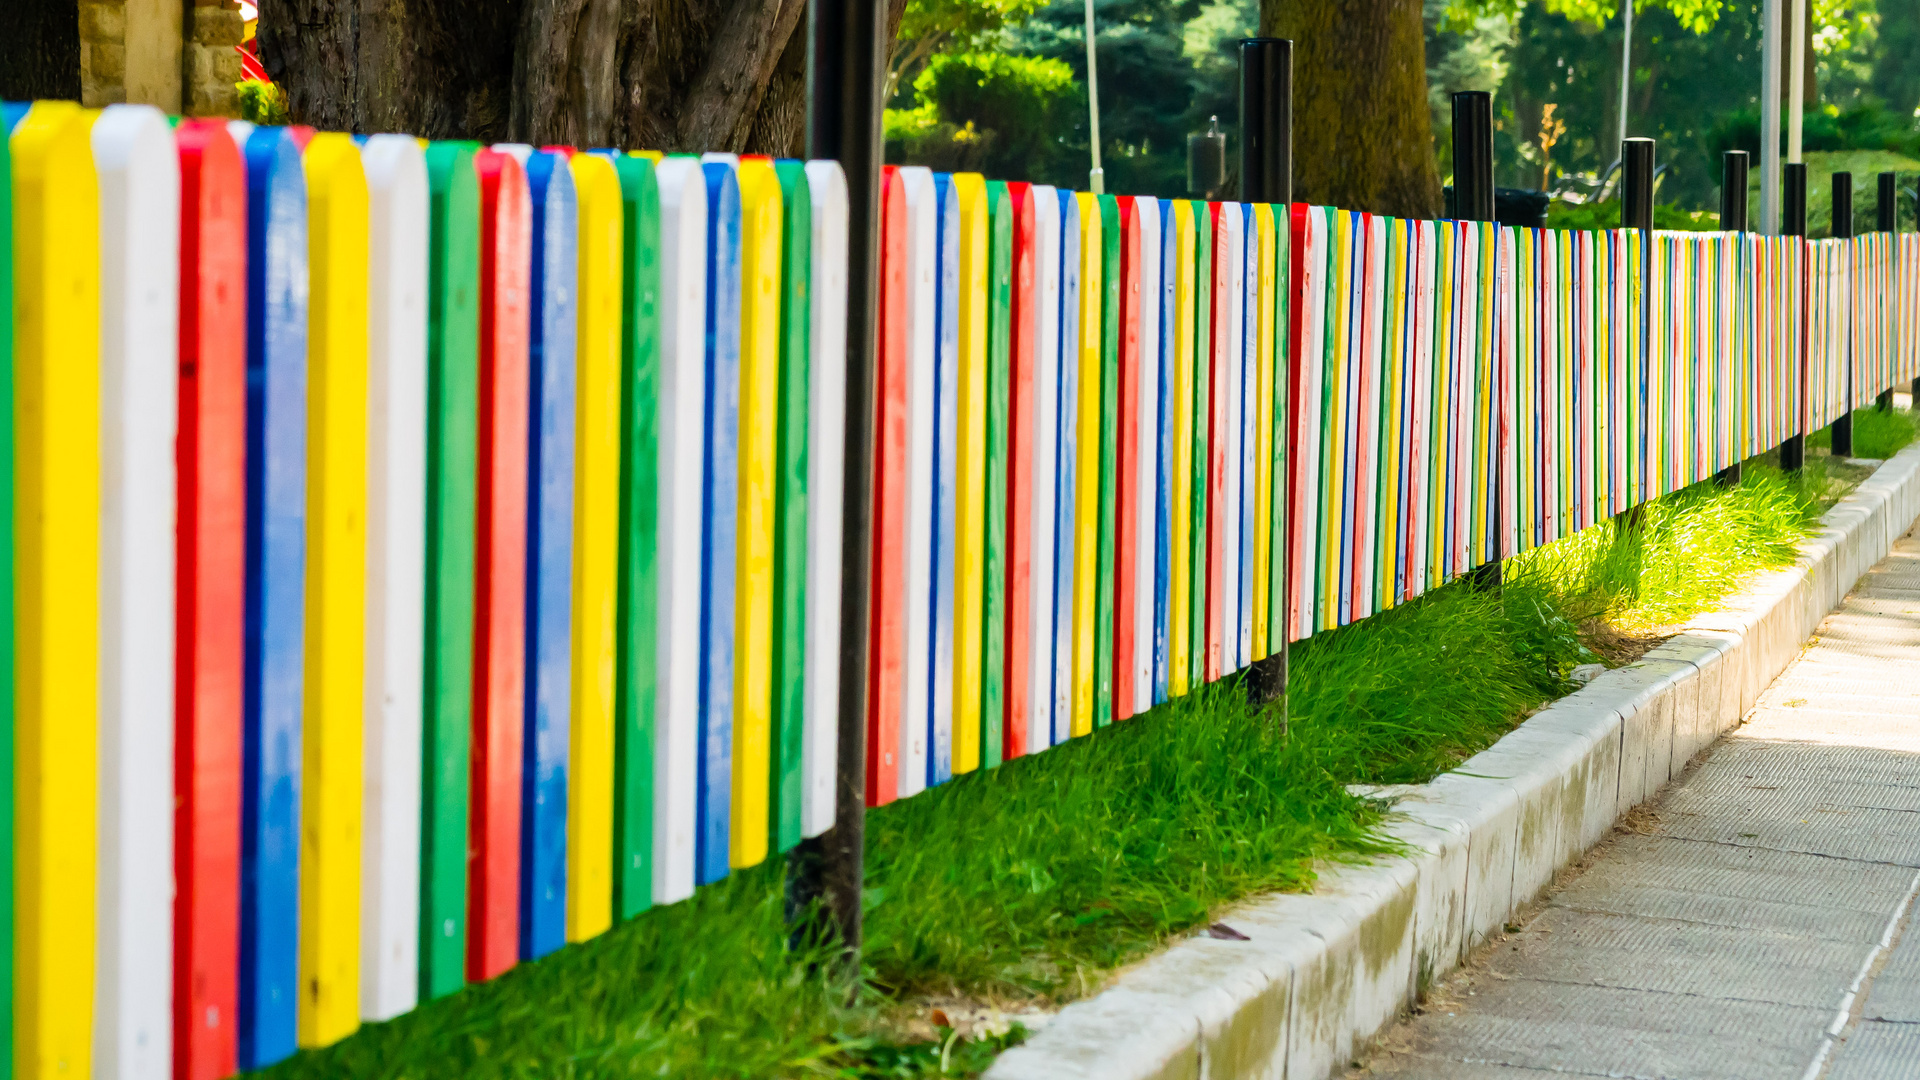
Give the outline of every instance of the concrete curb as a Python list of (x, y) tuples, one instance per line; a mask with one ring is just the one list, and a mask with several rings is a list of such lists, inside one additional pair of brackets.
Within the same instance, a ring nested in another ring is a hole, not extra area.
[(1094, 998), (1068, 1006), (1031, 1040), (997, 1058), (985, 1080), (1172, 1080), (1244, 1078), (1319, 1080), (1343, 1070), (1359, 1049), (1545, 888), (1555, 874), (1604, 837), (1620, 815), (1646, 799), (1724, 731), (1736, 725), (1860, 576), (1884, 557), (1920, 514), (1920, 443), (1889, 460), (1828, 512), (1792, 567), (1766, 575), (1639, 661), (1607, 672), (1532, 717), (1487, 750), (1426, 785), (1406, 789), (1389, 828), (1413, 853), (1363, 866), (1323, 866), (1314, 893), (1252, 897), (1224, 918), (1249, 941), (1186, 938), (1130, 970)]

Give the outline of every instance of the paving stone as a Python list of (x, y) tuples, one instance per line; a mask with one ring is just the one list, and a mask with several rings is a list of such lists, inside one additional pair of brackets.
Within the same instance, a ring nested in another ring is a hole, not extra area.
[[(1771, 685), (1741, 690), (1755, 704), (1745, 723), (1699, 755), (1661, 794), (1643, 833), (1615, 836), (1533, 916), (1445, 985), (1426, 1011), (1385, 1034), (1367, 1075), (1428, 1080), (1562, 1076), (1865, 1080), (1920, 1077), (1920, 911), (1898, 919), (1920, 867), (1920, 542), (1908, 535), (1864, 577)], [(1790, 571), (1755, 584), (1746, 602), (1701, 624), (1746, 634), (1761, 654), (1800, 648), (1781, 635), (1793, 625), (1763, 601), (1800, 590), (1811, 605), (1832, 593), (1831, 582), (1794, 580)], [(1869, 972), (1849, 1021), (1830, 1037), (1828, 1029), (1863, 969)], [(1684, 643), (1661, 659), (1711, 666), (1713, 649)], [(1749, 667), (1725, 675), (1740, 685), (1768, 663), (1748, 652)], [(1675, 725), (1675, 763), (1699, 736)], [(1629, 746), (1623, 762), (1631, 769), (1650, 756)], [(1893, 925), (1893, 950), (1874, 953)]]
[[(1469, 1064), (1494, 1065), (1603, 1076), (1686, 1077), (1690, 1080), (1796, 1080), (1818, 1049), (1829, 1014), (1819, 1010), (1735, 1002), (1719, 1003), (1711, 1014), (1675, 995), (1541, 984), (1520, 983), (1511, 994), (1489, 988), (1464, 1009), (1426, 1014), (1410, 1049), (1421, 1057)], [(1401, 1076), (1426, 1076), (1425, 1072), (1407, 1071)]]
[(1920, 1025), (1870, 1022), (1862, 1025), (1843, 1043), (1837, 1046), (1825, 1076), (1826, 1080), (1910, 1080), (1920, 1073)]
[(1629, 835), (1618, 838), (1594, 864), (1555, 899), (1556, 904), (1587, 905), (1608, 891), (1627, 888), (1662, 888), (1747, 902), (1766, 901), (1791, 905), (1806, 905), (1837, 912), (1872, 914), (1876, 919), (1871, 939), (1878, 940), (1886, 914), (1910, 886), (1912, 873), (1905, 868), (1851, 863), (1838, 864), (1823, 856), (1697, 842), (1656, 835)]
[[(1829, 1009), (1860, 965), (1865, 948), (1857, 942), (1835, 942), (1753, 930), (1549, 907), (1516, 936), (1513, 946), (1495, 951), (1487, 961), (1488, 970), (1498, 975), (1715, 998)], [(1546, 937), (1552, 940), (1531, 948), (1532, 941)]]

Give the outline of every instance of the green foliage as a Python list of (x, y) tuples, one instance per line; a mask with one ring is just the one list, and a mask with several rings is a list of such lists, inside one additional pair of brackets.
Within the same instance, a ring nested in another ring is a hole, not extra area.
[[(1205, 129), (1209, 116), (1218, 116), (1230, 133), (1237, 121), (1237, 69), (1233, 43), (1258, 27), (1256, 0), (1098, 0), (1097, 22), (1103, 163), (1108, 191), (1185, 198), (1185, 141), (1188, 134)], [(1045, 126), (1019, 131), (994, 96), (1008, 89), (990, 84), (966, 93), (944, 77), (922, 90), (919, 80), (892, 101), (898, 116), (889, 120), (888, 161), (949, 167), (962, 164), (993, 176), (1084, 188), (1090, 163), (1085, 67), (1084, 5), (1078, 0), (1054, 0), (1022, 24), (1011, 24), (973, 46), (944, 50), (959, 66), (979, 68), (978, 54), (994, 53), (1005, 59), (1044, 60), (1063, 65), (1072, 73), (1070, 86), (1051, 90)]]
[(1877, 0), (1880, 11), (1877, 46), (1867, 91), (1874, 97), (1886, 102), (1896, 114), (1912, 117), (1920, 103), (1920, 0)]
[[(1757, 107), (1760, 36), (1758, 0), (1729, 0), (1709, 33), (1694, 33), (1665, 7), (1639, 11), (1634, 24), (1635, 64), (1630, 93), (1630, 134), (1655, 138), (1658, 163), (1667, 167), (1657, 182), (1656, 200), (1694, 209), (1717, 208), (1720, 161), (1712, 145), (1715, 119), (1737, 109)], [(1550, 102), (1568, 130), (1553, 149), (1552, 158), (1558, 173), (1601, 175), (1618, 156), (1621, 20), (1615, 19), (1601, 27), (1530, 4), (1519, 19), (1508, 61), (1511, 69), (1502, 96), (1510, 112), (1502, 121), (1513, 133), (1512, 158), (1500, 157), (1502, 167), (1527, 187), (1538, 187), (1541, 158), (1537, 145), (1541, 114)]]
[(932, 39), (947, 42), (971, 44), (1011, 23), (1017, 23), (1029, 17), (1043, 5), (1044, 0), (907, 0), (896, 41), (907, 43)]
[(918, 107), (886, 110), (885, 131), (891, 157), (948, 171), (975, 170), (1019, 177), (1022, 173), (1002, 171), (1006, 166), (1045, 157), (1051, 150), (1051, 132), (1077, 96), (1072, 69), (1060, 60), (993, 53), (949, 53), (935, 55), (913, 83)]
[[(1806, 110), (1802, 122), (1802, 151), (1884, 150), (1911, 157), (1920, 157), (1920, 128), (1916, 128), (1914, 116), (1893, 111), (1877, 100), (1865, 99), (1843, 108), (1832, 105)], [(1760, 115), (1756, 109), (1740, 109), (1727, 114), (1713, 126), (1711, 147), (1716, 152), (1732, 149), (1744, 149), (1757, 160), (1760, 150)], [(1787, 142), (1784, 127), (1780, 137), (1783, 153)]]
[[(1459, 89), (1494, 90), (1496, 171), (1501, 183), (1530, 188), (1542, 185), (1542, 115), (1549, 104), (1567, 129), (1550, 154), (1555, 175), (1597, 180), (1618, 155), (1622, 19), (1608, 0), (1526, 3), (1516, 0), (1426, 0), (1429, 25), (1427, 48), (1435, 138), (1445, 177), (1450, 146), (1445, 93)], [(1760, 0), (1720, 0), (1715, 4), (1641, 4), (1635, 9), (1632, 77), (1628, 94), (1630, 133), (1655, 138), (1659, 163), (1667, 167), (1658, 181), (1658, 200), (1696, 209), (1718, 208), (1719, 151), (1738, 145), (1758, 151)], [(1916, 137), (1915, 110), (1920, 94), (1920, 0), (1812, 0), (1816, 78), (1806, 123), (1807, 150), (1887, 149), (1920, 158), (1904, 148)]]
[[(1621, 215), (1620, 203), (1612, 198), (1580, 204), (1557, 201), (1549, 204), (1547, 228), (1567, 230), (1614, 229), (1620, 227)], [(1672, 204), (1656, 204), (1653, 211), (1654, 227), (1661, 230), (1690, 231), (1717, 231), (1720, 227), (1718, 213), (1686, 210)]]
[[(1664, 9), (1683, 27), (1697, 34), (1703, 34), (1712, 28), (1728, 5), (1721, 0), (1648, 0), (1634, 3), (1636, 18), (1655, 9)], [(1610, 0), (1544, 0), (1543, 7), (1546, 12), (1600, 28), (1622, 13), (1621, 4)], [(1458, 29), (1487, 14), (1516, 17), (1526, 5), (1524, 0), (1449, 0), (1445, 14), (1449, 29)]]
[[(1802, 136), (1803, 158), (1808, 174), (1808, 236), (1827, 236), (1831, 230), (1831, 177), (1836, 172), (1852, 173), (1856, 232), (1877, 228), (1877, 174), (1885, 170), (1908, 175), (1920, 171), (1920, 132), (1911, 116), (1902, 116), (1870, 97), (1846, 108), (1831, 105), (1809, 110), (1803, 116)], [(1725, 150), (1742, 149), (1758, 162), (1760, 152), (1759, 113), (1745, 109), (1727, 115), (1714, 127), (1711, 143), (1715, 155)], [(1911, 227), (1915, 220), (1911, 194), (1899, 208), (1901, 228)], [(1750, 206), (1757, 214), (1760, 179), (1757, 168), (1750, 177)], [(1915, 178), (1909, 175), (1902, 178), (1902, 187), (1911, 190)], [(1781, 136), (1783, 157), (1787, 143), (1784, 130)]]
[(889, 64), (889, 99), (897, 85), (943, 51), (965, 51), (977, 49), (1005, 26), (1023, 21), (1045, 4), (1046, 0), (908, 0), (894, 44)]
[(277, 84), (256, 80), (246, 80), (235, 84), (241, 118), (257, 125), (283, 126), (290, 122), (284, 98)]

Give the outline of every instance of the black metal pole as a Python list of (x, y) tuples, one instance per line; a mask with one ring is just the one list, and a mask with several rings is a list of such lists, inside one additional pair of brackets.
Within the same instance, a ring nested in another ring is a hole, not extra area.
[[(1623, 139), (1621, 149), (1622, 175), (1622, 228), (1641, 230), (1641, 281), (1650, 283), (1652, 268), (1653, 189), (1655, 141), (1644, 136)], [(1649, 320), (1643, 319), (1637, 351), (1641, 390), (1637, 407), (1643, 419), (1648, 405), (1647, 391), (1651, 330)], [(1624, 530), (1639, 530), (1644, 520), (1644, 503), (1635, 503), (1616, 516), (1618, 527)]]
[[(1462, 91), (1451, 94), (1452, 137), (1454, 170), (1454, 217), (1459, 220), (1490, 222), (1495, 220), (1491, 103), (1491, 94), (1485, 91)], [(1502, 530), (1501, 496), (1503, 489), (1500, 455), (1496, 444), (1488, 496), (1491, 508), (1488, 518), (1490, 531), (1497, 540)], [(1472, 571), (1470, 579), (1475, 588), (1498, 588), (1502, 580), (1501, 558), (1497, 555)]]
[[(1877, 178), (1876, 207), (1876, 230), (1890, 234), (1897, 234), (1897, 178), (1895, 172), (1881, 172)], [(1893, 387), (1882, 389), (1876, 400), (1876, 409), (1889, 413), (1893, 406)]]
[[(1747, 232), (1748, 202), (1749, 155), (1744, 150), (1731, 150), (1723, 153), (1723, 178), (1721, 190), (1721, 229), (1730, 232)], [(1716, 475), (1716, 482), (1722, 486), (1738, 485), (1742, 477), (1742, 461), (1736, 461)]]
[(810, 158), (839, 160), (848, 183), (849, 221), (841, 603), (835, 823), (826, 833), (796, 845), (788, 859), (786, 910), (795, 938), (838, 939), (844, 961), (841, 976), (858, 985), (864, 867), (865, 755), (873, 390), (877, 350), (877, 302), (882, 93), (889, 41), (887, 0), (809, 0), (806, 151)]
[[(1831, 217), (1830, 236), (1837, 239), (1851, 238), (1854, 234), (1852, 177), (1850, 172), (1837, 172), (1832, 174)], [(1855, 392), (1852, 382), (1851, 364), (1849, 364), (1843, 411), (1833, 422), (1831, 430), (1831, 454), (1836, 457), (1847, 458), (1853, 456), (1852, 404)]]
[(1653, 190), (1655, 143), (1653, 139), (1644, 137), (1632, 137), (1623, 140), (1622, 149), (1623, 171), (1623, 191), (1622, 228), (1653, 229)]
[[(1241, 193), (1243, 200), (1276, 204), (1283, 208), (1292, 201), (1291, 168), (1291, 105), (1292, 41), (1278, 38), (1253, 38), (1240, 41)], [(1278, 701), (1281, 728), (1284, 732), (1288, 719), (1286, 700), (1289, 660), (1288, 642), (1283, 632), (1278, 642), (1269, 642), (1271, 655), (1252, 664), (1246, 682), (1248, 699), (1258, 706)], [(1273, 573), (1282, 575), (1281, 595), (1282, 611), (1287, 610), (1292, 582), (1285, 580), (1286, 559), (1272, 559)], [(1280, 537), (1292, 536), (1284, 499), (1279, 499), (1273, 509)], [(1276, 421), (1280, 431), (1291, 431), (1286, 412), (1288, 394), (1275, 393)], [(1283, 440), (1279, 451), (1282, 470), (1291, 457)], [(1284, 228), (1285, 217), (1275, 224)]]
[[(1805, 237), (1806, 232), (1806, 166), (1802, 163), (1790, 163), (1784, 166), (1782, 235)], [(1804, 464), (1804, 432), (1795, 431), (1780, 445), (1780, 461), (1783, 471), (1799, 471)], [(1805, 341), (1803, 329), (1798, 348), (1804, 370)], [(1805, 390), (1803, 380), (1801, 391), (1803, 399)]]
[(1241, 130), (1241, 197), (1244, 201), (1283, 204), (1291, 203), (1291, 103), (1292, 41), (1278, 38), (1248, 38), (1239, 42)]
[(1452, 94), (1452, 132), (1454, 159), (1454, 215), (1459, 220), (1495, 221), (1492, 139), (1491, 94), (1485, 91), (1462, 91)]

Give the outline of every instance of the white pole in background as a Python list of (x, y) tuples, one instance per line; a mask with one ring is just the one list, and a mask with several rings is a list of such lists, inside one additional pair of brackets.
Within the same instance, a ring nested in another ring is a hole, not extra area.
[[(1628, 135), (1628, 110), (1630, 83), (1631, 40), (1632, 36), (1634, 0), (1623, 0), (1624, 28), (1623, 36), (1619, 115), (1619, 142), (1623, 145)], [(1623, 147), (1617, 152), (1624, 155)]]
[(1763, 7), (1763, 29), (1760, 146), (1761, 156), (1761, 201), (1757, 232), (1777, 236), (1781, 221), (1780, 103), (1781, 33), (1781, 0), (1765, 0)]
[(1085, 0), (1085, 39), (1087, 55), (1087, 80), (1089, 101), (1091, 166), (1089, 176), (1090, 190), (1096, 195), (1104, 193), (1104, 173), (1101, 162), (1099, 111), (1097, 84), (1097, 62), (1094, 15), (1094, 0)]
[(1788, 163), (1802, 162), (1802, 125), (1804, 109), (1804, 75), (1806, 40), (1806, 0), (1794, 0), (1793, 8), (1791, 66), (1789, 74)]

